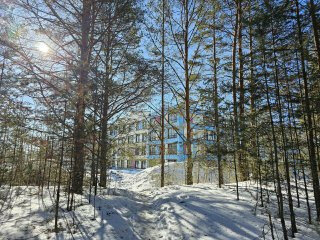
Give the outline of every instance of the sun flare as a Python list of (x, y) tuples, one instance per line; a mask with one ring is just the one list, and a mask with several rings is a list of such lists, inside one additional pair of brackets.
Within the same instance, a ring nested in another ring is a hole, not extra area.
[(37, 44), (37, 48), (40, 52), (44, 53), (48, 53), (50, 49), (47, 44), (43, 43), (45, 42), (40, 42)]

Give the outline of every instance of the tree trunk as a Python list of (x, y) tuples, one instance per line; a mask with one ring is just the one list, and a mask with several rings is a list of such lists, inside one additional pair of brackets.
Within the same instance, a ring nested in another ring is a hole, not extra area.
[(240, 126), (239, 133), (239, 149), (238, 158), (239, 170), (241, 178), (241, 180), (245, 180), (244, 181), (248, 179), (248, 167), (246, 163), (246, 159), (244, 157), (244, 123), (244, 86), (243, 65), (242, 43), (242, 0), (237, 0), (238, 18), (238, 43), (239, 65), (239, 128)]
[(110, 10), (108, 7), (107, 12), (107, 27), (106, 25), (107, 31), (107, 37), (105, 45), (105, 67), (106, 75), (104, 83), (103, 107), (102, 111), (101, 128), (101, 151), (100, 186), (102, 187), (106, 187), (107, 177), (107, 170), (110, 166), (110, 162), (107, 159), (108, 147), (109, 149), (108, 140), (108, 121), (109, 105), (109, 101), (111, 82), (110, 78), (111, 72), (111, 50), (112, 52), (111, 45), (111, 21)]
[[(295, 125), (295, 121), (296, 121), (292, 104), (292, 98), (290, 90), (291, 90), (289, 84), (287, 74), (287, 69), (285, 68), (286, 75), (287, 93), (287, 99), (286, 97), (287, 103), (288, 118), (289, 128), (290, 137), (291, 147), (295, 146), (294, 145), (294, 141), (292, 129), (292, 124)], [(297, 163), (296, 159), (296, 155), (293, 151), (292, 156), (292, 157), (294, 164), (294, 175), (295, 181), (296, 195), (298, 204), (298, 208), (300, 207), (299, 188), (297, 180), (297, 171), (296, 167)]]
[(267, 78), (267, 75), (265, 50), (263, 50), (263, 67), (265, 84), (267, 97), (267, 101), (269, 114), (270, 121), (272, 133), (272, 139), (274, 154), (274, 158), (276, 167), (275, 170), (276, 174), (277, 186), (278, 203), (279, 215), (281, 222), (284, 238), (286, 240), (288, 239), (286, 226), (285, 224), (283, 206), (283, 198), (281, 188), (281, 183), (279, 169), (278, 149), (275, 130), (274, 127), (274, 123), (273, 119), (271, 103), (269, 95), (269, 90)]
[(187, 134), (186, 139), (187, 161), (187, 169), (186, 184), (188, 185), (192, 185), (193, 183), (193, 172), (192, 174), (193, 166), (192, 154), (191, 143), (192, 139), (191, 138), (191, 127), (190, 106), (190, 91), (189, 70), (189, 33), (188, 35), (189, 27), (189, 2), (188, 0), (184, 0), (184, 16), (185, 20), (184, 37), (184, 60), (185, 82), (185, 102), (186, 120)]
[(82, 194), (82, 192), (85, 162), (84, 159), (85, 154), (84, 150), (85, 140), (85, 107), (87, 91), (87, 86), (89, 67), (89, 41), (90, 19), (90, 15), (92, 0), (83, 0), (82, 4), (83, 8), (82, 10), (81, 33), (81, 49), (80, 47), (81, 55), (80, 64), (79, 68), (80, 74), (77, 91), (76, 110), (75, 120), (74, 137), (74, 145), (75, 149), (74, 154), (74, 160), (75, 162), (73, 170), (73, 174), (72, 191), (78, 194)]
[(216, 133), (216, 144), (217, 150), (216, 148), (217, 153), (218, 163), (218, 183), (220, 189), (223, 182), (223, 171), (222, 167), (221, 158), (220, 135), (219, 114), (219, 104), (218, 85), (217, 70), (217, 66), (216, 45), (216, 28), (215, 23), (216, 25), (215, 17), (216, 17), (214, 12), (213, 21), (214, 19), (213, 38), (213, 86), (214, 90), (213, 94), (214, 114), (214, 122)]
[(103, 108), (101, 122), (101, 145), (100, 166), (100, 186), (102, 187), (106, 187), (107, 177), (107, 171), (108, 165), (107, 161), (108, 143), (108, 122), (107, 120), (108, 116), (109, 94), (108, 83), (106, 82), (104, 97)]
[(295, 0), (296, 6), (296, 12), (298, 31), (299, 44), (299, 48), (301, 60), (302, 75), (304, 84), (304, 91), (305, 113), (307, 117), (307, 127), (309, 146), (309, 158), (312, 177), (315, 202), (316, 206), (317, 218), (318, 222), (320, 219), (320, 200), (319, 179), (317, 169), (317, 164), (315, 148), (314, 136), (312, 118), (311, 106), (309, 96), (309, 92), (307, 75), (305, 65), (304, 47), (303, 43), (301, 25), (300, 18), (299, 5), (299, 1)]
[(5, 67), (5, 59), (6, 61), (5, 55), (3, 61), (1, 68), (0, 81), (0, 93), (1, 95), (1, 90), (3, 82), (4, 73)]
[(284, 155), (285, 165), (285, 173), (287, 185), (288, 195), (288, 200), (290, 212), (291, 225), (292, 229), (291, 233), (293, 238), (295, 233), (297, 232), (297, 230), (294, 211), (293, 206), (292, 196), (291, 192), (290, 175), (289, 165), (287, 151), (287, 144), (284, 126), (283, 124), (282, 103), (281, 105), (280, 90), (279, 80), (278, 67), (278, 63), (277, 56), (275, 50), (275, 45), (274, 32), (273, 23), (272, 26), (272, 41), (274, 68), (274, 77), (276, 88), (276, 100), (279, 117), (279, 121), (280, 125), (282, 141), (282, 147)]
[[(233, 157), (234, 171), (235, 175), (236, 185), (236, 190), (237, 200), (239, 200), (239, 190), (238, 177), (237, 166), (236, 159), (236, 155), (234, 152)], [(232, 136), (233, 148), (236, 149), (235, 143), (236, 145), (235, 136), (235, 132), (234, 134), (235, 129), (233, 125), (232, 128)], [(230, 123), (233, 124), (235, 123)]]
[[(236, 52), (237, 44), (238, 28), (238, 24), (239, 14), (238, 3), (237, 6), (237, 12), (235, 21), (234, 34), (233, 39), (232, 60), (232, 85), (233, 105), (233, 116), (234, 122), (233, 127), (233, 131), (234, 137), (233, 135), (234, 143), (234, 163), (237, 164), (236, 161), (238, 153), (239, 147), (239, 133), (238, 122), (237, 97), (237, 93), (236, 72)], [(237, 170), (236, 165), (235, 167), (235, 171), (237, 171)], [(238, 175), (237, 172), (236, 172), (236, 176)]]
[(164, 60), (165, 56), (165, 28), (165, 0), (162, 0), (162, 19), (161, 32), (162, 30), (161, 51), (161, 135), (160, 133), (161, 146), (161, 187), (164, 187), (164, 172), (165, 158), (164, 160), (165, 154), (165, 146), (164, 141), (165, 135), (164, 137), (165, 132), (164, 123), (165, 114), (164, 103), (165, 105), (164, 98), (164, 94), (165, 68), (165, 64)]
[(310, 12), (312, 23), (313, 30), (314, 34), (314, 40), (317, 53), (317, 57), (319, 70), (320, 70), (320, 48), (319, 31), (318, 33), (319, 27), (316, 15), (316, 7), (313, 0), (310, 0)]
[(61, 144), (61, 153), (59, 165), (59, 171), (58, 182), (56, 198), (55, 213), (55, 232), (57, 232), (59, 231), (58, 226), (58, 212), (59, 208), (60, 192), (61, 183), (62, 173), (62, 168), (64, 157), (64, 144), (65, 130), (66, 112), (67, 103), (65, 100), (64, 111), (63, 126), (63, 130)]

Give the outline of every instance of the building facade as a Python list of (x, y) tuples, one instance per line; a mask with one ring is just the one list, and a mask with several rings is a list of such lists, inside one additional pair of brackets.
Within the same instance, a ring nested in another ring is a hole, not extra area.
[[(110, 131), (112, 150), (111, 155), (114, 168), (145, 168), (160, 164), (160, 124), (161, 120), (159, 116), (153, 115), (147, 112), (134, 112), (122, 118), (113, 125)], [(174, 113), (165, 115), (165, 162), (181, 162), (187, 160), (185, 139), (186, 133), (186, 126), (185, 119), (180, 114)], [(214, 133), (212, 127), (203, 126), (204, 119), (201, 114), (197, 114), (192, 120), (192, 156), (199, 158), (210, 158), (207, 152), (207, 146), (214, 144)]]

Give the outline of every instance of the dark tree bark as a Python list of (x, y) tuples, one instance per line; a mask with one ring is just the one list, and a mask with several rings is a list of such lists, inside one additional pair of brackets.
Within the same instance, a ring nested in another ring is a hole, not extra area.
[(223, 174), (221, 150), (220, 141), (220, 134), (219, 113), (219, 104), (218, 85), (217, 66), (217, 62), (216, 39), (216, 25), (215, 27), (216, 22), (215, 17), (216, 19), (215, 12), (213, 18), (214, 23), (213, 30), (213, 95), (214, 115), (214, 122), (216, 133), (216, 147), (218, 162), (218, 184), (220, 189), (223, 182)]
[(184, 64), (185, 86), (185, 104), (186, 122), (187, 134), (186, 139), (187, 161), (187, 171), (186, 184), (188, 185), (192, 185), (193, 183), (193, 174), (192, 172), (193, 168), (192, 151), (191, 146), (192, 142), (191, 133), (191, 128), (190, 105), (190, 95), (189, 62), (189, 2), (188, 0), (184, 0), (183, 4), (184, 6), (184, 32), (183, 36), (184, 46)]
[(239, 148), (239, 137), (238, 116), (238, 112), (237, 93), (236, 72), (236, 58), (237, 42), (239, 23), (239, 14), (238, 3), (237, 5), (237, 12), (235, 22), (233, 39), (232, 56), (232, 85), (233, 105), (233, 118), (234, 122), (233, 127), (234, 128), (233, 132), (234, 136), (233, 138), (235, 143), (234, 146), (235, 146), (234, 153), (234, 158), (237, 159), (238, 152)]
[(320, 70), (320, 47), (319, 30), (319, 26), (318, 21), (316, 15), (316, 7), (313, 0), (310, 0), (310, 5), (309, 10), (310, 8), (310, 13), (311, 17), (313, 30), (314, 34), (314, 40), (317, 53), (317, 57), (319, 70)]
[(284, 238), (286, 240), (288, 239), (286, 226), (284, 218), (283, 201), (283, 197), (281, 189), (281, 182), (279, 168), (278, 148), (274, 124), (272, 111), (271, 102), (269, 94), (269, 89), (267, 77), (266, 58), (265, 49), (263, 49), (263, 64), (264, 78), (266, 90), (267, 100), (270, 122), (272, 133), (272, 140), (274, 155), (275, 165), (275, 169), (277, 185), (278, 206), (279, 211), (279, 215), (281, 222)]
[(59, 208), (60, 192), (62, 173), (62, 167), (64, 159), (64, 153), (65, 129), (66, 113), (67, 103), (65, 100), (64, 111), (63, 126), (63, 130), (61, 142), (61, 151), (60, 155), (59, 168), (58, 183), (56, 196), (55, 215), (55, 232), (57, 232), (59, 231), (58, 226), (58, 214)]
[(248, 179), (248, 168), (244, 154), (244, 62), (242, 50), (242, 29), (243, 25), (242, 20), (242, 0), (237, 0), (237, 8), (238, 12), (237, 16), (238, 18), (238, 44), (239, 66), (239, 128), (240, 126), (239, 133), (239, 149), (238, 158), (239, 170), (241, 178), (244, 181)]
[(306, 71), (305, 62), (304, 47), (302, 35), (301, 23), (300, 19), (299, 2), (295, 0), (296, 8), (296, 14), (298, 31), (299, 47), (300, 56), (302, 73), (304, 89), (304, 108), (307, 121), (306, 125), (307, 125), (308, 138), (309, 148), (309, 157), (311, 172), (313, 183), (314, 196), (315, 200), (317, 216), (317, 220), (320, 221), (320, 197), (319, 182), (319, 178), (317, 170), (317, 164), (315, 148), (314, 135), (312, 117), (312, 113), (310, 100), (309, 91), (308, 80)]
[(288, 200), (290, 212), (291, 225), (292, 231), (291, 230), (292, 237), (294, 237), (294, 233), (298, 232), (297, 231), (295, 216), (293, 205), (291, 190), (290, 177), (290, 172), (288, 159), (287, 148), (287, 144), (284, 125), (283, 123), (282, 102), (281, 104), (280, 90), (279, 77), (278, 60), (277, 55), (275, 49), (275, 44), (274, 27), (272, 22), (272, 45), (273, 51), (274, 73), (274, 77), (276, 89), (276, 100), (280, 126), (281, 131), (282, 143), (282, 147), (284, 156), (285, 164), (285, 173), (287, 185), (288, 195)]
[(87, 87), (89, 68), (89, 51), (90, 53), (89, 43), (90, 19), (92, 0), (83, 0), (82, 4), (81, 25), (81, 49), (80, 47), (81, 54), (80, 65), (79, 67), (80, 75), (77, 87), (76, 112), (75, 118), (74, 137), (74, 160), (72, 184), (72, 191), (78, 194), (82, 194), (83, 188), (83, 180), (85, 167), (85, 163), (84, 159), (85, 155), (84, 147), (85, 143), (85, 111), (87, 92)]
[(162, 15), (161, 34), (162, 34), (161, 39), (161, 131), (160, 135), (161, 145), (160, 149), (161, 151), (161, 181), (160, 186), (164, 188), (164, 178), (165, 172), (164, 174), (165, 156), (165, 145), (164, 141), (165, 137), (165, 128), (164, 124), (165, 116), (165, 103), (164, 94), (165, 74), (165, 0), (162, 0)]

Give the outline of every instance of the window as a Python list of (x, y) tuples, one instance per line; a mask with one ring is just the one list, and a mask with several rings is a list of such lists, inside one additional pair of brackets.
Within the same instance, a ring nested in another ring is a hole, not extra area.
[(141, 149), (140, 155), (144, 156), (145, 154), (146, 156), (146, 147), (143, 146)]
[(175, 159), (169, 159), (166, 161), (171, 162), (177, 162), (177, 160)]
[(140, 153), (139, 148), (135, 148), (135, 154), (136, 156), (139, 155), (139, 151)]
[(168, 137), (169, 139), (174, 138), (178, 137), (177, 136), (177, 135), (176, 131), (172, 128), (168, 129)]
[(135, 161), (135, 168), (139, 168), (139, 161)]
[(136, 134), (136, 143), (139, 143), (140, 141), (140, 134)]
[(176, 123), (177, 121), (177, 115), (175, 114), (169, 114), (169, 122), (172, 123)]
[(214, 139), (214, 135), (213, 131), (207, 131), (207, 140), (209, 141), (213, 141)]
[(168, 154), (175, 154), (173, 155), (177, 154), (177, 143), (171, 143), (173, 144), (168, 144)]
[(155, 145), (150, 145), (149, 152), (150, 155), (157, 155), (158, 150), (157, 152), (157, 146)]
[(151, 141), (155, 141), (158, 140), (158, 136), (156, 132), (154, 131), (150, 133), (150, 139)]
[(144, 169), (146, 168), (146, 161), (141, 161), (141, 168)]
[(147, 127), (147, 123), (144, 119), (142, 122), (142, 129), (146, 129)]
[(141, 130), (142, 128), (142, 122), (140, 121), (136, 123), (136, 130)]
[(142, 134), (142, 142), (147, 142), (148, 135), (146, 134)]
[(111, 129), (113, 130), (110, 130), (110, 135), (113, 136), (117, 135), (117, 131), (115, 129)]
[(135, 129), (135, 124), (133, 122), (131, 125), (130, 123), (129, 130), (130, 131), (134, 131)]
[(134, 136), (132, 135), (128, 137), (128, 143), (134, 143)]

